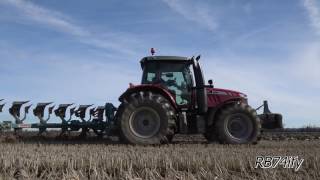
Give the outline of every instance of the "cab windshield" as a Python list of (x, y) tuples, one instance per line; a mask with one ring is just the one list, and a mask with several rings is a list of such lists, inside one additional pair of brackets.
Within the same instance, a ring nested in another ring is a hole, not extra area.
[(186, 105), (190, 102), (191, 98), (191, 94), (190, 87), (194, 87), (193, 86), (192, 74), (190, 70), (190, 65), (183, 63), (174, 63), (156, 62), (151, 63), (147, 63), (145, 67), (144, 66), (144, 71), (142, 80), (142, 84), (160, 84), (169, 90), (175, 97), (178, 105)]

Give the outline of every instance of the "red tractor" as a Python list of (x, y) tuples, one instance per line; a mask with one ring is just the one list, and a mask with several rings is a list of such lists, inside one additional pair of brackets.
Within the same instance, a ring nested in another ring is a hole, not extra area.
[(131, 85), (120, 97), (121, 104), (118, 109), (115, 118), (115, 127), (118, 131), (122, 141), (133, 144), (157, 144), (170, 142), (175, 134), (203, 134), (208, 141), (217, 141), (221, 143), (232, 144), (239, 144), (256, 143), (260, 136), (262, 125), (269, 129), (278, 128), (282, 128), (282, 116), (279, 114), (273, 114), (268, 109), (267, 103), (265, 101), (265, 113), (261, 115), (257, 115), (256, 110), (248, 105), (247, 96), (243, 93), (231, 90), (214, 88), (211, 80), (208, 81), (209, 85), (206, 85), (199, 61), (200, 57), (194, 58), (171, 56), (152, 56), (141, 59), (141, 65), (143, 72), (141, 85)]
[[(26, 124), (24, 122), (32, 105), (28, 105), (29, 101), (17, 101), (13, 102), (9, 112), (13, 117), (16, 122), (8, 121), (0, 122), (0, 131), (13, 130), (18, 133), (23, 129), (29, 129), (30, 128), (39, 129), (39, 135), (47, 131), (47, 129), (61, 129), (60, 135), (64, 135), (68, 132), (73, 131), (81, 131), (80, 136), (85, 137), (89, 131), (93, 131), (97, 136), (101, 137), (105, 135), (111, 136), (118, 135), (123, 142), (134, 144), (157, 144), (170, 142), (175, 134), (203, 134), (208, 141), (217, 141), (221, 143), (233, 144), (256, 143), (259, 138), (262, 129), (267, 129), (282, 128), (282, 115), (271, 113), (266, 100), (262, 106), (264, 107), (264, 113), (258, 116), (255, 109), (249, 107), (246, 95), (236, 91), (214, 88), (212, 84), (212, 80), (209, 80), (209, 85), (205, 85), (203, 74), (199, 62), (200, 56), (195, 59), (191, 58), (171, 56), (152, 56), (141, 59), (141, 66), (143, 70), (142, 81), (141, 85), (131, 85), (120, 97), (121, 105), (117, 109), (110, 103), (105, 103), (107, 105), (94, 107), (93, 104), (76, 106), (72, 103), (64, 104), (60, 104), (56, 109), (52, 102), (38, 103), (33, 110), (33, 115), (39, 119), (39, 123)], [(53, 113), (61, 119), (61, 123), (47, 123)], [(0, 105), (0, 112), (2, 112), (5, 102)], [(24, 115), (22, 115), (21, 108), (24, 107)]]

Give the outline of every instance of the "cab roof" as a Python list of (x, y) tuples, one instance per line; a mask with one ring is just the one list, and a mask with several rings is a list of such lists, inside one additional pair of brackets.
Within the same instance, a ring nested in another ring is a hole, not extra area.
[(142, 58), (140, 62), (141, 63), (141, 67), (143, 68), (146, 62), (159, 62), (164, 61), (176, 63), (178, 62), (183, 63), (190, 62), (190, 58), (181, 56), (148, 56), (143, 58)]

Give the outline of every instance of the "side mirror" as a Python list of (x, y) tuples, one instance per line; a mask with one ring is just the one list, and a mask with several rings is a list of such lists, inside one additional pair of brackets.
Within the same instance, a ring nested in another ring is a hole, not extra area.
[(211, 79), (207, 81), (209, 82), (208, 83), (210, 87), (213, 87), (213, 80)]

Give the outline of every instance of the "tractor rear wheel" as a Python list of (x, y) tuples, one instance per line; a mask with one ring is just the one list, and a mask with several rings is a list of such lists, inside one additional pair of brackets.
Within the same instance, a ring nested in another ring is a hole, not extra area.
[(215, 131), (218, 136), (218, 142), (226, 144), (245, 144), (256, 143), (258, 140), (260, 135), (261, 125), (260, 119), (258, 117), (255, 110), (248, 105), (243, 103), (236, 103), (223, 109), (219, 115), (215, 124)]
[(119, 123), (120, 135), (120, 139), (126, 143), (135, 144), (147, 145), (148, 144), (155, 144), (168, 143), (172, 138), (174, 134), (175, 128), (175, 111), (170, 102), (160, 94), (148, 91), (142, 91), (131, 94), (128, 98), (126, 98), (120, 106), (117, 122)]

